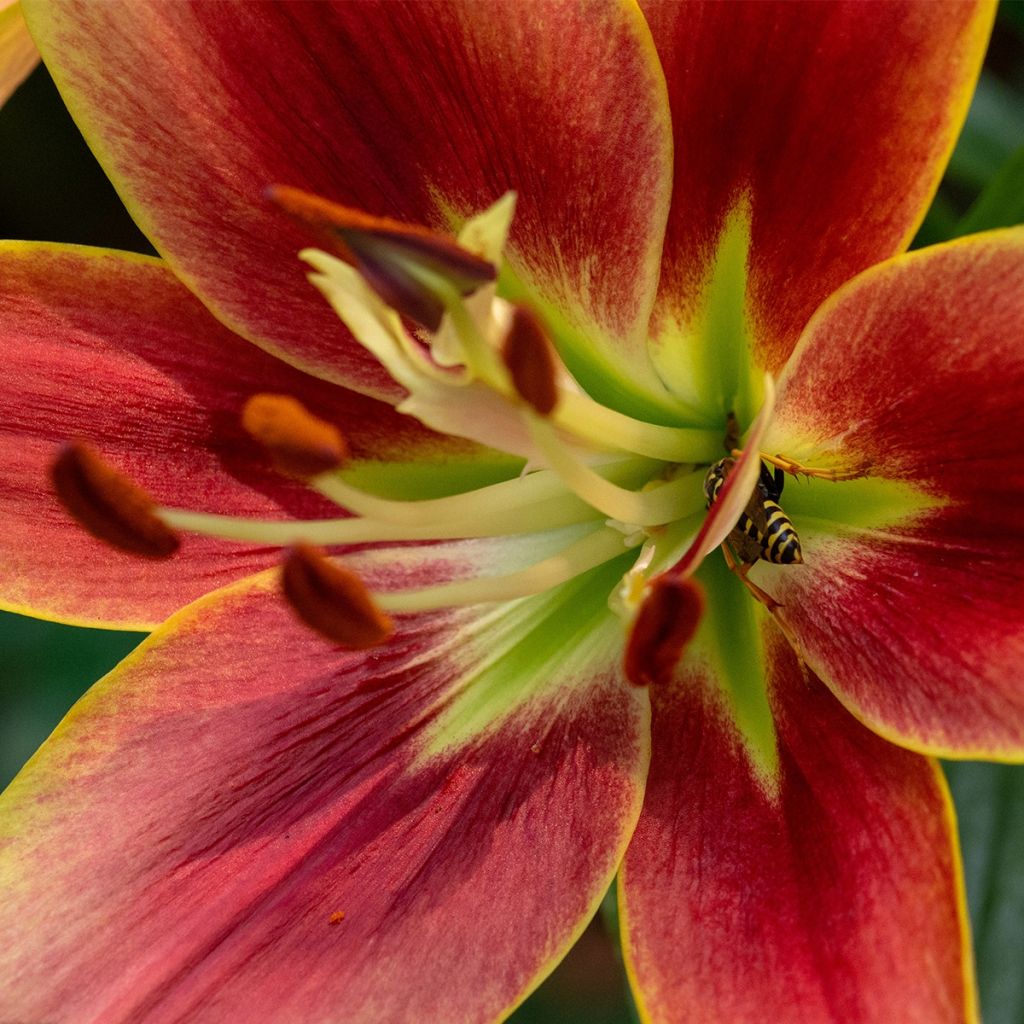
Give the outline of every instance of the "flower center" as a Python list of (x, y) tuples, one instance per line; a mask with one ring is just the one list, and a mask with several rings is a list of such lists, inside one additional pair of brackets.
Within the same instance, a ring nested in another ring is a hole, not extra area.
[[(264, 445), (278, 470), (302, 479), (345, 511), (340, 517), (315, 521), (256, 521), (155, 505), (92, 456), (68, 454), (55, 478), (67, 505), (92, 531), (123, 548), (126, 534), (138, 553), (164, 558), (174, 546), (145, 549), (134, 534), (159, 527), (248, 543), (286, 546), (283, 593), (309, 625), (346, 647), (365, 647), (384, 641), (391, 628), (389, 614), (514, 600), (550, 590), (615, 559), (632, 560), (619, 588), (609, 596), (610, 607), (631, 623), (652, 591), (661, 597), (645, 628), (667, 663), (688, 627), (672, 609), (697, 607), (682, 584), (705, 555), (725, 541), (737, 553), (739, 569), (748, 564), (755, 540), (761, 556), (777, 562), (799, 561), (799, 540), (778, 505), (782, 474), (770, 475), (756, 453), (772, 411), (774, 388), (766, 377), (764, 407), (749, 432), (746, 451), (712, 463), (722, 450), (722, 434), (708, 428), (647, 423), (595, 401), (574, 381), (535, 315), (498, 297), (494, 281), (513, 211), (510, 196), (467, 224), (458, 241), (347, 210), (283, 188), (274, 193), (283, 206), (333, 237), (342, 259), (314, 249), (299, 254), (314, 269), (311, 278), (356, 338), (408, 393), (397, 408), (439, 432), (459, 436), (525, 459), (521, 476), (488, 486), (440, 498), (398, 502), (363, 490), (346, 479), (346, 444), (338, 432), (286, 396), (256, 395), (245, 408), (243, 426)], [(506, 575), (440, 582), (432, 587), (369, 593), (357, 577), (315, 547), (512, 536), (542, 534), (545, 557)], [(653, 677), (643, 666), (630, 676), (640, 683)]]

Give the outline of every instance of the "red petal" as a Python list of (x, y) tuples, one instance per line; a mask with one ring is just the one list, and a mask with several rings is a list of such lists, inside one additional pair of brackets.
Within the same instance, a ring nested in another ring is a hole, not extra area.
[(948, 3), (941, 10), (912, 0), (874, 4), (852, 2), (808, 4), (763, 0), (753, 3), (644, 3), (645, 10), (665, 69), (676, 141), (675, 182), (659, 297), (659, 332), (665, 344), (679, 345), (698, 311), (703, 282), (727, 213), (745, 190), (753, 203), (749, 290), (757, 361), (765, 370), (778, 371), (817, 305), (853, 274), (905, 248), (924, 214), (964, 118), (986, 44), (995, 6), (985, 2)]
[(654, 750), (643, 814), (625, 860), (621, 881), (629, 970), (648, 1021), (663, 1022), (686, 1020), (754, 1024), (770, 1021), (805, 1024), (949, 1024), (975, 1020), (963, 900), (952, 810), (940, 771), (933, 762), (890, 745), (858, 724), (815, 678), (803, 675), (794, 656), (775, 631), (769, 639), (771, 697), (779, 739), (779, 772), (769, 780), (755, 774), (709, 670), (692, 661), (673, 687), (652, 689)]
[(349, 340), (324, 301), (306, 285), (296, 253), (310, 239), (263, 199), (265, 186), (284, 183), (374, 214), (442, 229), (489, 206), (509, 188), (520, 193), (511, 246), (518, 271), (587, 335), (620, 338), (641, 365), (668, 200), (671, 143), (661, 75), (642, 20), (624, 5), (496, 4), (468, 1), (439, 4), (370, 3), (42, 5), (32, 12), (33, 28), (70, 108), (141, 227), (184, 280), (238, 332), (316, 372), (354, 387), (396, 393), (375, 362)]
[(260, 391), (283, 391), (301, 398), (317, 414), (339, 425), (362, 456), (411, 457), (438, 451), (442, 441), (387, 406), (309, 377), (272, 358), (219, 325), (157, 260), (83, 248), (8, 243), (1, 249), (4, 365), (0, 375), (0, 502), (5, 527), (0, 535), (1, 586), (3, 606), (85, 623), (150, 628), (190, 599), (277, 561), (277, 552), (191, 536), (169, 563), (141, 563), (94, 540), (74, 524), (53, 495), (47, 471), (63, 441), (80, 436), (162, 503), (228, 514), (271, 518), (338, 515), (336, 507), (275, 472), (259, 446), (242, 430), (240, 419), (245, 399)]
[[(783, 604), (813, 669), (873, 727), (918, 749), (957, 756), (1019, 757), (1024, 749), (1024, 689), (1019, 668), (1024, 658), (1024, 446), (1024, 346), (1024, 230), (1014, 228), (911, 254), (864, 274), (836, 295), (817, 315), (779, 386), (779, 412), (764, 446), (813, 464), (816, 451), (834, 452), (841, 461), (866, 464), (871, 475), (914, 487), (926, 510), (902, 520), (896, 508), (873, 529), (858, 528), (856, 485), (816, 482), (786, 490), (786, 509), (799, 530), (803, 506), (818, 519), (803, 531), (805, 566), (766, 571), (767, 587)], [(820, 498), (828, 501), (832, 528), (814, 507)]]
[[(647, 754), (647, 701), (625, 684), (606, 649), (567, 666), (563, 653), (528, 678), (488, 677), (490, 660), (519, 613), (500, 608), (403, 617), (389, 646), (367, 655), (340, 652), (298, 624), (266, 575), (216, 594), (181, 613), (87, 695), (5, 796), (0, 931), (18, 938), (0, 947), (0, 1017), (13, 1020), (241, 1022), (246, 1020), (475, 1021), (499, 1019), (553, 966), (592, 914), (615, 870), (638, 814)], [(409, 549), (391, 566), (379, 558), (360, 565), (375, 586), (437, 578), (465, 568), (461, 548), (437, 548), (431, 562)]]

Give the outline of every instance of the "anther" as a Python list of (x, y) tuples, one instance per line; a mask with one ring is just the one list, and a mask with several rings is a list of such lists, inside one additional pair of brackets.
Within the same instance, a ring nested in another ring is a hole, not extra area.
[(97, 453), (81, 442), (70, 442), (63, 447), (50, 469), (51, 480), (57, 495), (70, 514), (93, 536), (121, 550), (152, 559), (165, 559), (173, 555), (179, 547), (179, 537), (155, 513), (155, 502), (144, 490), (101, 458)]
[(348, 649), (365, 649), (377, 646), (386, 641), (393, 631), (391, 619), (378, 608), (358, 574), (329, 560), (320, 549), (306, 544), (297, 544), (289, 550), (282, 568), (282, 586), (285, 597), (303, 622), (326, 638)]
[(522, 399), (541, 415), (547, 417), (555, 410), (559, 396), (557, 385), (557, 363), (553, 346), (537, 316), (525, 307), (517, 306), (513, 312), (510, 326), (502, 347), (502, 357), (511, 377), (514, 388)]
[(359, 270), (366, 282), (388, 306), (432, 331), (439, 328), (445, 309), (444, 299), (430, 281), (439, 281), (461, 296), (469, 295), (485, 283), (495, 280), (497, 272), (494, 265), (462, 247), (450, 236), (385, 217), (376, 217), (287, 186), (271, 186), (267, 196), (286, 212), (325, 235), (332, 243), (341, 258)]
[(687, 645), (695, 633), (703, 610), (704, 600), (702, 591), (692, 579), (663, 575), (654, 579), (649, 585), (649, 591), (634, 621), (625, 652), (625, 672), (628, 680), (636, 686), (663, 685), (670, 682)]
[(300, 478), (311, 477), (339, 467), (347, 458), (347, 446), (341, 433), (335, 426), (311, 414), (300, 402), (288, 396), (263, 393), (253, 396), (246, 402), (242, 415), (242, 427), (266, 448), (275, 467), (284, 474)]

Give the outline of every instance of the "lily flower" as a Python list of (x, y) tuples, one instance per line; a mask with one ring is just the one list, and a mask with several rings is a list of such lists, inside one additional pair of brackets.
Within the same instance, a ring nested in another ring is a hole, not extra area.
[[(626, 967), (645, 1021), (976, 1021), (974, 985), (952, 805), (935, 757), (1024, 757), (1021, 651), (1024, 231), (1010, 229), (906, 254), (964, 117), (993, 16), (990, 3), (889, 4), (81, 4), (31, 3), (27, 21), (73, 115), (161, 259), (35, 242), (2, 245), (4, 606), (70, 622), (155, 631), (77, 705), (2, 797), (0, 1019), (55, 1021), (483, 1021), (504, 1019), (571, 947), (617, 874)], [(802, 561), (744, 557), (747, 522), (772, 553), (777, 522), (798, 535)]]

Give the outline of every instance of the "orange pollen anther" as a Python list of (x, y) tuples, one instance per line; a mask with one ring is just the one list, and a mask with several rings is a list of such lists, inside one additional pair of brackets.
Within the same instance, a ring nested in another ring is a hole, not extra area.
[(523, 400), (542, 416), (549, 416), (554, 410), (558, 401), (557, 376), (557, 363), (554, 349), (540, 321), (533, 312), (519, 305), (513, 312), (511, 325), (502, 347), (502, 357), (517, 392)]
[(360, 577), (355, 573), (329, 560), (320, 549), (306, 544), (297, 544), (290, 549), (283, 565), (282, 584), (285, 597), (302, 620), (313, 629), (328, 639), (348, 649), (367, 649), (382, 644), (393, 632), (392, 620), (376, 605)]
[(91, 535), (121, 550), (152, 559), (166, 559), (173, 555), (180, 545), (176, 533), (155, 514), (155, 502), (143, 489), (106, 462), (93, 450), (81, 442), (70, 442), (63, 447), (50, 469), (51, 480), (58, 497), (67, 510)]
[(625, 652), (625, 673), (630, 682), (638, 686), (666, 684), (670, 681), (687, 645), (695, 633), (700, 620), (704, 604), (703, 592), (693, 580), (661, 575), (651, 582), (648, 594), (635, 619)]
[(388, 306), (433, 331), (438, 330), (444, 311), (443, 300), (414, 272), (417, 267), (442, 280), (462, 296), (469, 295), (483, 284), (496, 279), (497, 271), (493, 264), (465, 249), (451, 236), (390, 218), (373, 216), (291, 187), (278, 185), (268, 188), (267, 196), (287, 213), (327, 237), (341, 258), (358, 270), (366, 282)]
[(333, 425), (313, 415), (297, 400), (288, 396), (262, 393), (255, 395), (247, 401), (242, 414), (242, 427), (266, 448), (275, 467), (284, 474), (300, 478), (310, 477), (338, 468), (347, 458), (347, 446), (341, 432)]

